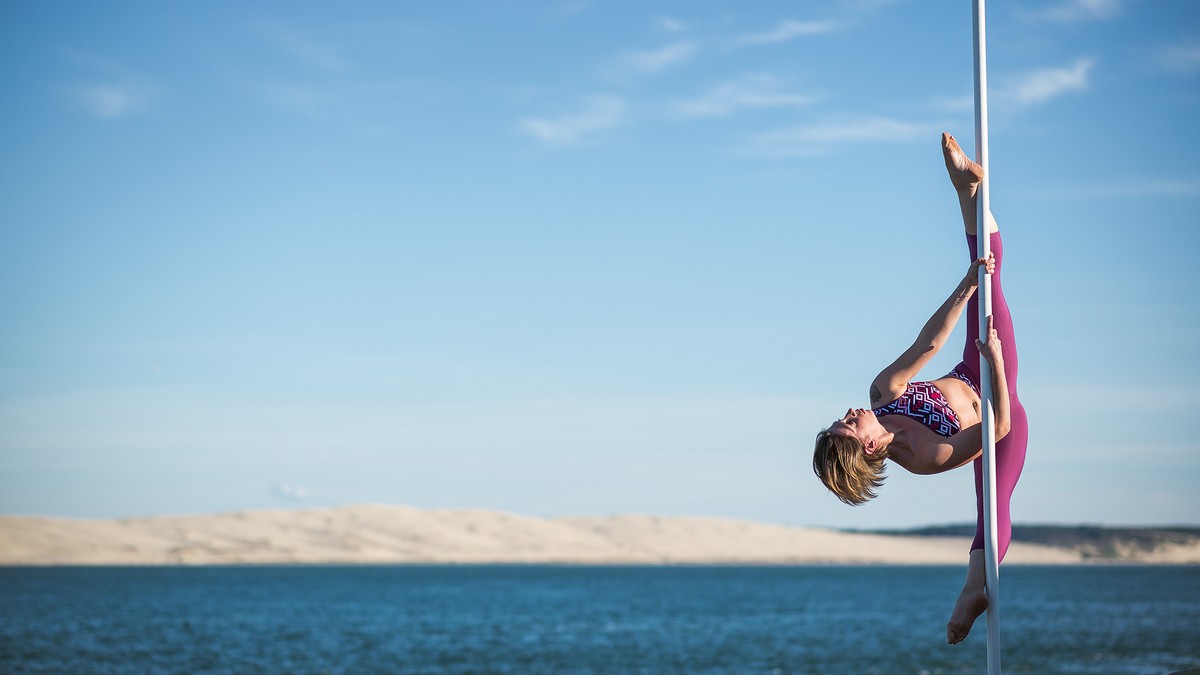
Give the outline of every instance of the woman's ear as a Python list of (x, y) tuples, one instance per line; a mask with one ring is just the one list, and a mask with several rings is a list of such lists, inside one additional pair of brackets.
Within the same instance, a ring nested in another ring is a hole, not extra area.
[(864, 443), (864, 447), (866, 454), (870, 455), (874, 454), (878, 446), (876, 439), (869, 439)]

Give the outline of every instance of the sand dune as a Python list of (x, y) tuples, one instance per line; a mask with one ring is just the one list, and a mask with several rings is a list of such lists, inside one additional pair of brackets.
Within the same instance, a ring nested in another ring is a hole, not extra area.
[[(797, 528), (724, 518), (631, 515), (547, 519), (494, 511), (465, 509), (423, 510), (403, 506), (365, 505), (329, 509), (249, 511), (210, 515), (98, 520), (0, 516), (0, 564), (221, 564), (244, 563), (602, 563), (635, 564), (692, 563), (824, 563), (961, 564), (965, 561), (969, 540), (959, 537), (857, 534), (817, 528)], [(1083, 561), (1079, 552), (1056, 546), (1013, 543), (1006, 563), (1077, 563)], [(1138, 555), (1137, 562), (1200, 563), (1200, 545), (1192, 544)]]

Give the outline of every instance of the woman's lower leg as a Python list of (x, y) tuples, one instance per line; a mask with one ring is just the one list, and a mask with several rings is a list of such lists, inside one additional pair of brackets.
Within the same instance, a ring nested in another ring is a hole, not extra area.
[(963, 641), (969, 633), (975, 620), (987, 609), (988, 603), (986, 591), (986, 573), (984, 553), (980, 548), (970, 552), (967, 574), (963, 589), (958, 598), (947, 626), (947, 642), (952, 645)]

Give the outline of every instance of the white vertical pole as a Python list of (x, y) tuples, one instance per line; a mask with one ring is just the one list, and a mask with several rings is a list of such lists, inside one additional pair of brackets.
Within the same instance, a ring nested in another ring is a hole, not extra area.
[[(995, 491), (995, 423), (990, 364), (981, 356), (980, 363), (983, 423), (984, 549), (988, 603), (987, 618), (987, 651), (989, 675), (1000, 674), (999, 576), (996, 525), (997, 507)], [(990, 240), (988, 229), (990, 218), (986, 62), (985, 0), (974, 0), (974, 23), (975, 116), (976, 162), (983, 168), (984, 176), (977, 192), (977, 207), (978, 257), (986, 258), (990, 252)], [(980, 313), (978, 318), (981, 338), (987, 339), (988, 318), (992, 313), (992, 292), (990, 280), (982, 266), (979, 272)]]

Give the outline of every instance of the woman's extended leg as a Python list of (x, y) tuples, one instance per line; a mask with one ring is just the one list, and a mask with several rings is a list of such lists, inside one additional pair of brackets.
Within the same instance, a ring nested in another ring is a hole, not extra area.
[[(1016, 341), (1010, 312), (1002, 290), (1001, 277), (1003, 254), (1003, 244), (999, 231), (990, 234), (991, 248), (996, 260), (995, 270), (992, 276), (992, 322), (1001, 341), (1009, 393), (1011, 425), (1009, 433), (996, 444), (996, 482), (998, 559), (1002, 560), (1011, 542), (1011, 498), (1024, 464), (1028, 434), (1027, 416), (1016, 390), (1018, 367)], [(975, 536), (971, 546), (969, 568), (966, 582), (947, 626), (947, 639), (952, 645), (965, 639), (974, 621), (987, 607), (984, 580), (983, 460), (981, 456), (973, 462), (975, 480), (977, 520)], [(980, 358), (976, 343), (979, 334), (977, 293), (969, 302), (967, 312), (967, 334), (962, 365), (972, 379), (978, 383)], [(967, 235), (972, 259), (976, 254), (976, 235)]]
[[(1023, 468), (1028, 436), (1027, 416), (1017, 394), (1018, 358), (1015, 334), (1011, 315), (1002, 288), (1003, 242), (999, 231), (990, 235), (991, 249), (997, 261), (992, 276), (992, 312), (993, 324), (1001, 341), (1010, 403), (1011, 425), (1009, 433), (996, 444), (996, 467), (998, 556), (1002, 560), (1011, 540), (1010, 498)], [(964, 347), (963, 364), (974, 378), (978, 376), (979, 354), (975, 341), (979, 337), (978, 310), (978, 293), (969, 300), (967, 311), (967, 341)], [(977, 528), (971, 550), (983, 549), (983, 464), (981, 456), (974, 461), (977, 504)], [(976, 236), (968, 235), (967, 239), (974, 259), (976, 248)]]

